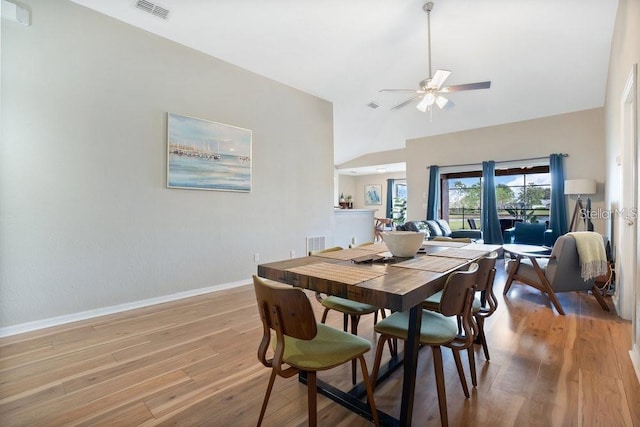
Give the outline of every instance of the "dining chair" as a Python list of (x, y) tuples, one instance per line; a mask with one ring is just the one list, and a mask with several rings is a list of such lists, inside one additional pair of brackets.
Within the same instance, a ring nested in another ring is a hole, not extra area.
[[(489, 256), (482, 258), (478, 262), (479, 266), (476, 283), (476, 291), (481, 294), (480, 300), (475, 296), (472, 306), (473, 315), (478, 327), (478, 339), (482, 347), (486, 360), (490, 360), (489, 352), (484, 329), (484, 321), (496, 311), (498, 305), (498, 301), (494, 292), (493, 288), (496, 272), (496, 263), (498, 256), (497, 252), (492, 252)], [(472, 372), (472, 384), (477, 387), (477, 381), (475, 377), (475, 368)]]
[[(373, 390), (365, 360), (363, 355), (371, 349), (371, 343), (365, 339), (317, 322), (307, 295), (300, 289), (268, 282), (254, 275), (253, 281), (259, 313), (263, 326), (263, 335), (258, 350), (258, 358), (265, 367), (271, 368), (271, 373), (257, 425), (261, 426), (276, 376), (287, 378), (302, 372), (307, 374), (308, 406), (308, 426), (317, 426), (317, 372), (327, 370), (353, 360), (359, 360), (370, 408), (375, 426), (380, 425), (373, 396)], [(275, 342), (271, 343), (272, 339), (272, 331), (275, 332)], [(268, 352), (271, 344), (272, 352)]]
[[(476, 276), (475, 292), (481, 294), (480, 298), (474, 296), (472, 303), (472, 313), (477, 329), (477, 335), (476, 340), (479, 340), (484, 352), (486, 360), (490, 360), (484, 330), (484, 319), (492, 315), (497, 308), (497, 299), (493, 291), (493, 284), (495, 277), (496, 271), (495, 267), (498, 255), (497, 252), (492, 252), (487, 256), (482, 258), (477, 261), (478, 269)], [(443, 291), (439, 291), (425, 300), (423, 304), (423, 308), (437, 312), (439, 311)], [(472, 386), (477, 386), (477, 378), (475, 360), (475, 356), (472, 346), (467, 351), (472, 382)], [(459, 333), (462, 329), (460, 319), (459, 318), (458, 327)], [(485, 306), (487, 301), (489, 305), (488, 309)], [(465, 395), (469, 392), (465, 389)]]
[[(363, 303), (332, 295), (323, 296), (320, 292), (315, 292), (315, 298), (324, 308), (321, 320), (321, 323), (325, 323), (330, 310), (334, 310), (343, 314), (343, 331), (347, 332), (350, 318), (351, 322), (351, 334), (357, 335), (358, 324), (362, 315), (374, 313), (374, 325), (378, 320), (378, 312), (379, 310), (382, 318), (386, 318), (386, 313), (384, 309), (369, 304)], [(309, 256), (342, 250), (343, 248), (339, 246), (335, 246), (323, 250), (309, 251)], [(354, 359), (352, 363), (352, 384), (356, 385), (356, 363)], [(395, 355), (395, 348), (390, 342), (390, 352)]]
[[(472, 317), (472, 302), (478, 267), (477, 263), (472, 263), (467, 271), (457, 271), (450, 274), (445, 284), (439, 306), (439, 312), (421, 310), (422, 315), (420, 333), (420, 343), (431, 347), (433, 355), (435, 376), (438, 396), (441, 424), (445, 427), (448, 423), (445, 385), (441, 346), (445, 346), (452, 349), (459, 377), (466, 397), (469, 397), (459, 352), (472, 346), (476, 327)], [(385, 342), (392, 339), (401, 339), (406, 341), (408, 335), (409, 311), (393, 313), (376, 324), (374, 329), (381, 334), (377, 344), (374, 366), (372, 374), (374, 390)], [(459, 332), (456, 317), (460, 318), (462, 331)]]
[(389, 218), (374, 218), (374, 241), (382, 241), (382, 232), (392, 230), (393, 228), (393, 220)]

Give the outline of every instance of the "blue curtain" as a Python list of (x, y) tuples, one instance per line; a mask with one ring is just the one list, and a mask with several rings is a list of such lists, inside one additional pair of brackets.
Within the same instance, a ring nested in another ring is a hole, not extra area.
[(392, 218), (393, 201), (394, 197), (393, 193), (394, 185), (394, 179), (387, 179), (387, 184), (386, 207), (386, 217), (384, 218)]
[(503, 239), (500, 226), (497, 210), (495, 179), (495, 161), (485, 161), (482, 165), (483, 169), (482, 174), (482, 209), (481, 213), (482, 221), (482, 229), (484, 242), (488, 244), (503, 244)]
[(438, 211), (439, 189), (439, 167), (435, 165), (431, 165), (430, 168), (429, 178), (428, 195), (427, 208), (426, 219), (429, 220), (438, 219)]
[(564, 192), (564, 168), (563, 163), (564, 155), (560, 154), (551, 154), (549, 161), (551, 180), (551, 194), (550, 217), (550, 223), (549, 227), (553, 230), (554, 239), (568, 232), (567, 219), (567, 211)]

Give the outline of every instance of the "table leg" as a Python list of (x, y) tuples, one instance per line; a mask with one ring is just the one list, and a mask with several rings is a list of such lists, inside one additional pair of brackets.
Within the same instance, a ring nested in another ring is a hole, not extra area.
[(408, 338), (405, 344), (404, 373), (400, 417), (400, 426), (411, 426), (414, 398), (419, 345), (420, 332), (422, 317), (422, 307), (420, 304), (410, 309), (409, 323), (408, 328)]

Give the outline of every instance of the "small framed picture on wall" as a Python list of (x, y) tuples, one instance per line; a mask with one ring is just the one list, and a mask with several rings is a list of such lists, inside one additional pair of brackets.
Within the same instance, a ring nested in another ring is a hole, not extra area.
[(364, 192), (364, 205), (381, 205), (382, 203), (381, 195), (382, 191), (382, 184), (372, 184), (370, 185), (365, 185)]

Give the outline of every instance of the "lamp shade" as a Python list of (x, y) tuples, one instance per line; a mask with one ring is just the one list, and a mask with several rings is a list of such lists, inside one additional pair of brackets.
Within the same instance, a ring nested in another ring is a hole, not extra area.
[(565, 180), (564, 186), (564, 190), (565, 194), (570, 195), (585, 195), (596, 194), (596, 181), (592, 179), (575, 179), (571, 180)]

